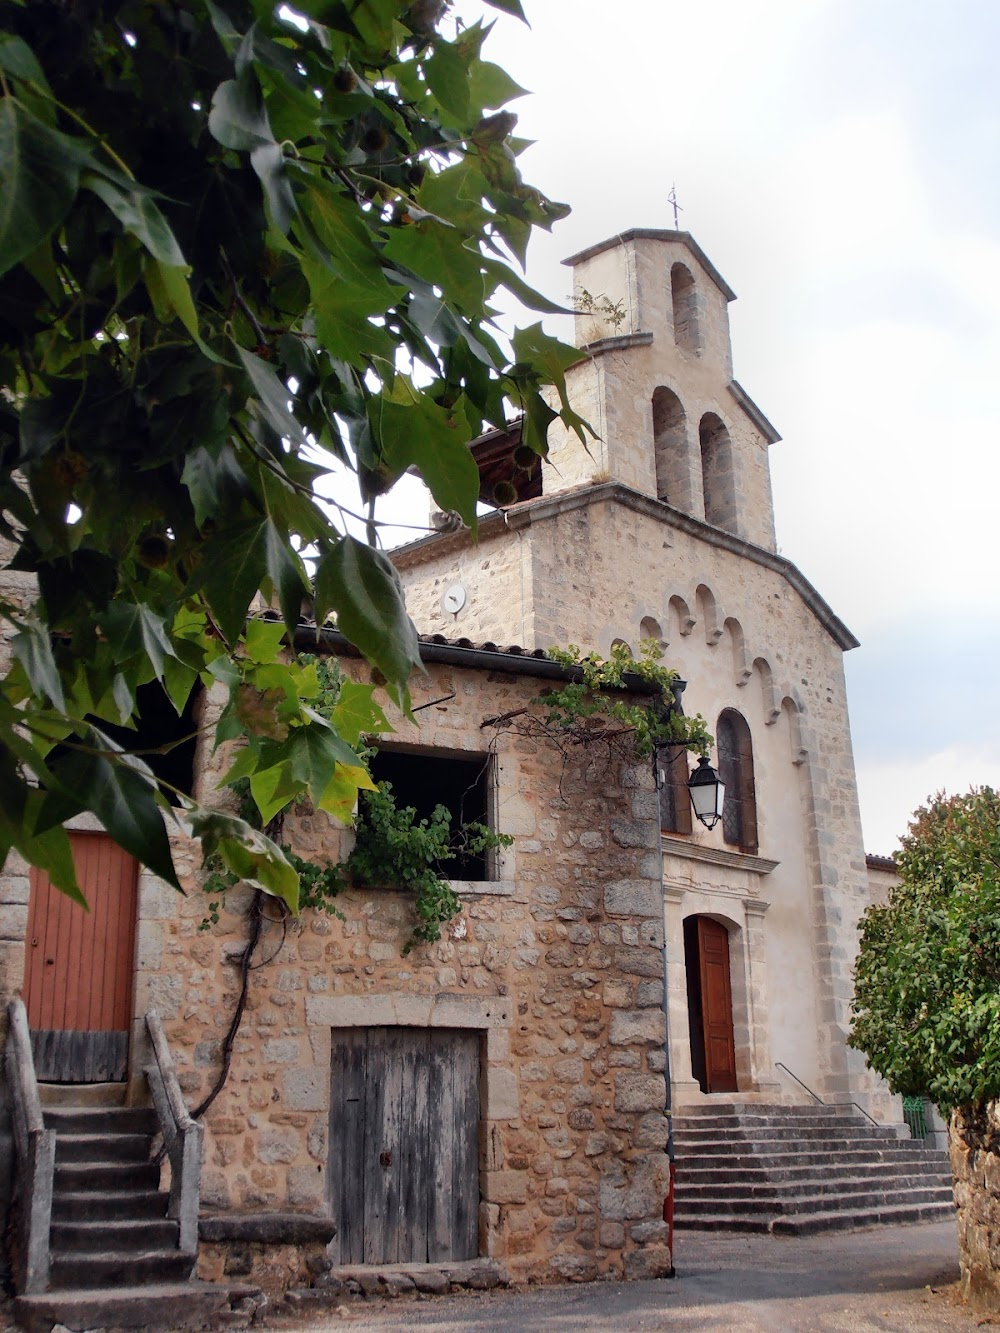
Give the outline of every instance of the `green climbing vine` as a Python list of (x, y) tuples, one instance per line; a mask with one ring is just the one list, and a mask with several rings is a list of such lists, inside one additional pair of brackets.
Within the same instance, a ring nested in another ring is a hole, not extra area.
[[(547, 691), (536, 701), (545, 708), (545, 725), (558, 734), (608, 739), (620, 736), (636, 758), (646, 758), (664, 744), (682, 745), (699, 753), (707, 753), (713, 740), (701, 715), (687, 716), (678, 710), (674, 690), (679, 674), (661, 664), (662, 651), (656, 639), (643, 639), (638, 657), (634, 657), (626, 644), (613, 644), (607, 659), (594, 652), (584, 653), (575, 645), (548, 649), (548, 656), (565, 667), (578, 669), (579, 677)], [(647, 686), (649, 692), (636, 698), (634, 686)]]

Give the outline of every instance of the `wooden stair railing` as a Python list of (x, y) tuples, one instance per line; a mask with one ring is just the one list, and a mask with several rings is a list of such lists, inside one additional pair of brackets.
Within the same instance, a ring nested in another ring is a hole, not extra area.
[(48, 1290), (50, 1274), (50, 1234), (56, 1140), (55, 1131), (45, 1126), (31, 1046), (27, 1015), (23, 1000), (17, 996), (8, 1003), (9, 1031), (6, 1052), (8, 1080), (12, 1093), (15, 1154), (15, 1194), (17, 1210), (15, 1285), (20, 1294), (44, 1293)]
[(179, 1249), (185, 1254), (196, 1255), (198, 1247), (198, 1220), (204, 1127), (191, 1117), (183, 1098), (161, 1020), (156, 1010), (148, 1010), (145, 1021), (154, 1057), (153, 1063), (144, 1070), (158, 1117), (165, 1150), (170, 1160), (171, 1176), (168, 1216), (179, 1223)]

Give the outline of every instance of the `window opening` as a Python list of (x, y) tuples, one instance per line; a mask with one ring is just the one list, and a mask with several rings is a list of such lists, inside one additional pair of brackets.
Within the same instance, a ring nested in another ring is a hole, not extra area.
[[(489, 815), (488, 782), (490, 763), (488, 756), (447, 753), (426, 754), (380, 748), (371, 760), (371, 774), (374, 782), (390, 782), (397, 808), (413, 808), (415, 822), (431, 818), (437, 805), (449, 811), (453, 831), (464, 823), (477, 822), (493, 827)], [(441, 874), (448, 879), (482, 881), (492, 878), (488, 852), (477, 854), (465, 854), (449, 860), (440, 867)]]
[(679, 262), (672, 265), (670, 275), (674, 337), (675, 343), (681, 350), (696, 355), (700, 354), (701, 344), (697, 310), (697, 294), (694, 278), (689, 269)]
[(728, 430), (720, 418), (713, 413), (708, 413), (700, 420), (699, 433), (701, 454), (705, 521), (732, 532), (736, 532), (736, 505), (731, 440)]
[(657, 498), (678, 507), (684, 507), (689, 489), (685, 482), (686, 462), (686, 434), (684, 409), (677, 395), (668, 388), (659, 385), (652, 394), (652, 407), (655, 471)]

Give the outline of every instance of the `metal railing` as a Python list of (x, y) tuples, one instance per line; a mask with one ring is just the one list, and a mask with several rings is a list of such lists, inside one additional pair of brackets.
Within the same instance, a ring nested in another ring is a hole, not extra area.
[(851, 1106), (859, 1111), (877, 1128), (881, 1130), (886, 1129), (860, 1105), (856, 1101), (830, 1103), (826, 1102), (821, 1098), (792, 1071), (784, 1063), (775, 1061), (775, 1066), (781, 1069), (792, 1078), (820, 1105), (833, 1108), (844, 1106)]
[(37, 1294), (48, 1290), (50, 1275), (50, 1234), (56, 1139), (55, 1131), (45, 1126), (31, 1046), (26, 1010), (22, 998), (13, 998), (8, 1005), (9, 1031), (6, 1052), (6, 1064), (12, 1097), (15, 1156), (15, 1195), (17, 1202), (17, 1222), (14, 1285), (20, 1294)]
[(168, 1216), (179, 1223), (179, 1248), (184, 1254), (196, 1255), (198, 1246), (198, 1219), (203, 1140), (203, 1127), (191, 1117), (183, 1098), (160, 1018), (156, 1010), (149, 1010), (145, 1020), (155, 1061), (144, 1070), (158, 1117), (165, 1150), (170, 1162), (171, 1178)]
[(914, 1140), (922, 1140), (927, 1137), (928, 1131), (926, 1112), (926, 1099), (922, 1096), (904, 1096), (902, 1100), (903, 1116), (910, 1130), (911, 1136)]

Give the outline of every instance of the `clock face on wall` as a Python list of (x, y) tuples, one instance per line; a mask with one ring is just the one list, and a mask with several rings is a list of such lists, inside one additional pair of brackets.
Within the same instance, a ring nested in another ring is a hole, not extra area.
[(463, 585), (457, 583), (448, 587), (442, 598), (442, 608), (446, 613), (453, 614), (460, 612), (466, 603), (467, 593)]

